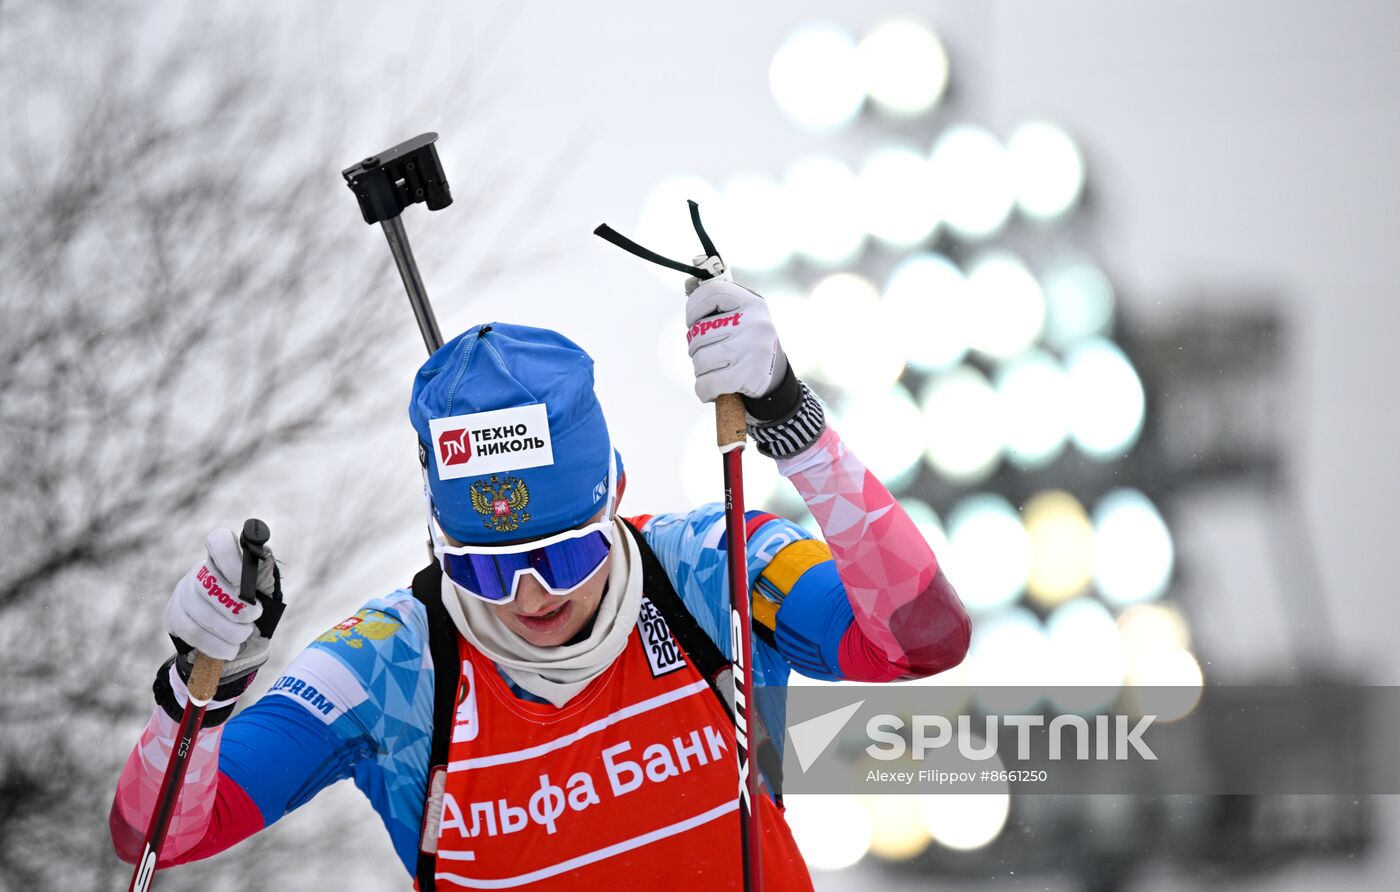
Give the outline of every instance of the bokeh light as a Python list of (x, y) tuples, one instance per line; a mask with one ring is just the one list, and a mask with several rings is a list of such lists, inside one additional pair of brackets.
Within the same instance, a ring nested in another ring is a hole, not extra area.
[(1126, 673), (1126, 658), (1123, 640), (1114, 619), (1102, 603), (1089, 597), (1079, 597), (1065, 603), (1052, 612), (1046, 622), (1049, 643), (1044, 675), (1045, 682), (1053, 686), (1050, 691), (1052, 701), (1060, 709), (1076, 712), (1089, 712), (1104, 709), (1116, 699)]
[(786, 193), (777, 182), (766, 176), (751, 174), (737, 177), (727, 183), (722, 194), (727, 226), (722, 245), (726, 262), (740, 271), (768, 272), (779, 268), (791, 258), (794, 251), (791, 239), (793, 228)]
[(900, 249), (914, 247), (931, 238), (939, 223), (936, 193), (933, 186), (930, 164), (923, 155), (899, 146), (877, 150), (869, 157), (857, 177), (863, 227), (870, 235), (887, 246)]
[(870, 853), (883, 860), (893, 862), (902, 862), (916, 857), (929, 846), (931, 839), (927, 828), (922, 820), (916, 797), (905, 795), (884, 795), (864, 797), (873, 819), (873, 829)]
[(1081, 194), (1085, 177), (1085, 167), (1082, 155), (1073, 141), (1059, 126), (1043, 121), (1031, 121), (1021, 125), (1007, 142), (1007, 159), (1014, 185), (1017, 205), (1026, 216), (1039, 221), (1051, 221), (1064, 216), (1074, 208)]
[(975, 694), (979, 707), (986, 713), (1019, 714), (1033, 711), (1042, 700), (1042, 693), (1035, 687), (1042, 678), (1041, 670), (1049, 656), (1048, 638), (1041, 620), (1025, 607), (1013, 607), (979, 617), (973, 626), (973, 635), (967, 660), (970, 665), (970, 681), (975, 687)]
[(930, 157), (933, 180), (943, 219), (958, 236), (971, 240), (981, 240), (997, 234), (1007, 222), (1015, 197), (1005, 150), (995, 136), (983, 128), (970, 125), (955, 125), (943, 133), (935, 143)]
[(1152, 714), (1157, 722), (1165, 723), (1185, 717), (1199, 704), (1204, 682), (1203, 673), (1195, 656), (1187, 650), (1168, 650), (1151, 654), (1130, 665), (1129, 685), (1125, 706), (1137, 714)]
[(1131, 663), (1140, 655), (1165, 651), (1189, 649), (1191, 642), (1189, 628), (1185, 618), (1176, 605), (1162, 602), (1136, 604), (1127, 608), (1118, 616), (1117, 622)]
[(1038, 469), (1050, 463), (1062, 452), (1068, 437), (1068, 387), (1063, 368), (1054, 357), (1042, 350), (1033, 349), (998, 367), (995, 376), (995, 385), (1004, 413), (1007, 458), (1015, 465), (1026, 470)]
[(1070, 399), (1070, 433), (1077, 447), (1088, 456), (1102, 460), (1120, 458), (1131, 449), (1141, 432), (1145, 415), (1145, 396), (1142, 383), (1136, 371), (1118, 346), (1102, 338), (1095, 338), (1080, 343), (1065, 356), (1065, 363)]
[(926, 443), (926, 460), (933, 469), (950, 481), (966, 484), (984, 480), (997, 465), (1004, 447), (1004, 426), (1000, 403), (991, 383), (978, 371), (968, 366), (959, 366), (932, 378), (925, 386), (919, 402), (925, 419)]
[(1152, 714), (1161, 722), (1177, 720), (1190, 713), (1199, 702), (1204, 680), (1200, 665), (1190, 650), (1189, 630), (1185, 619), (1175, 605), (1161, 602), (1137, 604), (1124, 610), (1117, 620), (1127, 653), (1127, 676), (1126, 707), (1137, 714)]
[[(951, 794), (918, 796), (917, 800), (926, 827), (934, 841), (943, 847), (959, 851), (973, 851), (994, 842), (1005, 826), (1010, 812), (1010, 786), (1003, 781), (1005, 791), (982, 794)], [(1004, 770), (1004, 764), (998, 755), (980, 764), (983, 769), (996, 772)]]
[(917, 434), (922, 424), (922, 413), (904, 386), (895, 385), (886, 389), (854, 392), (844, 398), (835, 425), (854, 454), (858, 455), (870, 471), (888, 487), (896, 491), (908, 483), (923, 453), (923, 443)]
[(961, 271), (947, 258), (932, 253), (918, 253), (906, 258), (897, 265), (886, 281), (883, 299), (890, 312), (890, 335), (909, 364), (923, 372), (956, 365), (966, 354), (970, 312), (965, 279)]
[(792, 794), (784, 797), (786, 822), (807, 865), (817, 871), (835, 871), (847, 868), (859, 862), (871, 848), (874, 832), (874, 820), (860, 797), (828, 794)]
[(1016, 600), (1024, 588), (1030, 570), (1031, 558), (1029, 538), (1018, 513), (1003, 496), (980, 492), (963, 500), (950, 513), (948, 519), (949, 552), (946, 573), (970, 611), (983, 612), (1008, 605)]
[(1158, 598), (1164, 593), (1170, 581), (1174, 564), (1174, 548), (1171, 533), (1156, 506), (1142, 493), (1133, 489), (1123, 488), (1112, 491), (1101, 498), (1093, 512), (1094, 538), (1094, 582), (1103, 599), (1115, 605), (1124, 606)]
[(1044, 338), (1048, 345), (1064, 352), (1081, 340), (1097, 336), (1107, 336), (1112, 326), (1115, 300), (1112, 286), (1103, 272), (1085, 258), (1069, 257), (1052, 264), (1041, 277), (1047, 310)]
[(1031, 568), (1026, 591), (1033, 602), (1044, 608), (1052, 608), (1081, 593), (1092, 579), (1095, 541), (1093, 528), (1085, 509), (1073, 495), (1060, 490), (1038, 492), (1023, 508), (1023, 519), (1031, 544)]
[(847, 31), (830, 23), (813, 23), (793, 32), (774, 55), (769, 68), (769, 87), (775, 99), (786, 114), (800, 125), (815, 130), (832, 130), (849, 123), (858, 115), (865, 99), (865, 86), (859, 64), (855, 42)]
[(865, 240), (859, 188), (855, 175), (845, 163), (829, 157), (813, 157), (798, 161), (789, 169), (785, 182), (789, 217), (793, 227), (793, 242), (797, 251), (817, 266), (832, 268), (848, 264), (859, 252)]
[(1039, 283), (1023, 262), (1008, 251), (996, 250), (984, 253), (973, 260), (967, 272), (967, 295), (970, 327), (968, 331), (969, 346), (984, 355), (996, 359), (1008, 359), (1029, 348), (1041, 333), (1045, 319), (1045, 302)]
[[(904, 369), (904, 360), (899, 351), (891, 349), (889, 325), (886, 320), (887, 307), (881, 301), (874, 285), (862, 276), (850, 273), (839, 273), (826, 277), (815, 285), (809, 298), (811, 317), (822, 322), (807, 331), (818, 347), (819, 360), (816, 371), (821, 379), (850, 392), (887, 389), (897, 381)], [(912, 431), (902, 435), (913, 439)]]
[(1187, 650), (1178, 649), (1174, 650), (1162, 650), (1142, 655), (1130, 663), (1128, 679), (1132, 685), (1144, 687), (1200, 687), (1203, 679), (1200, 667), (1192, 654)]
[(922, 23), (906, 19), (895, 19), (880, 23), (858, 44), (857, 57), (866, 92), (877, 108), (892, 116), (905, 118), (924, 114), (937, 103), (946, 89), (949, 73), (949, 62), (945, 51), (937, 36)]

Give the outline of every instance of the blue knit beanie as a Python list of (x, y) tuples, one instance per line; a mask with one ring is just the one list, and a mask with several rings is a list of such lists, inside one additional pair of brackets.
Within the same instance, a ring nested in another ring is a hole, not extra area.
[(602, 410), (593, 389), (593, 361), (578, 345), (552, 330), (498, 323), (475, 326), (440, 347), (417, 372), (408, 413), (418, 436), (434, 514), (442, 530), (464, 544), (492, 545), (542, 537), (579, 526), (601, 510), (607, 502), (610, 440)]

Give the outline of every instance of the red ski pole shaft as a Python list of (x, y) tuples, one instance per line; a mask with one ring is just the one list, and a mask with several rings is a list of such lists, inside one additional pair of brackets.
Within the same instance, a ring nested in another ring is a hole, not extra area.
[[(743, 874), (745, 892), (759, 892), (762, 888), (758, 805), (759, 787), (756, 759), (751, 758), (751, 731), (754, 727), (753, 656), (750, 601), (746, 553), (746, 524), (743, 494), (742, 453), (747, 437), (746, 411), (740, 394), (725, 394), (716, 399), (717, 442), (724, 460), (725, 516), (731, 614), (731, 653), (734, 694), (736, 747)], [(701, 280), (717, 278), (730, 279), (727, 269), (701, 222), (697, 203), (689, 201), (691, 220), (705, 253), (695, 258), (693, 264), (683, 264), (662, 256), (631, 241), (603, 224), (594, 233), (635, 255), (668, 268), (685, 272)]]
[[(152, 886), (160, 852), (172, 819), (195, 743), (208, 705), (216, 694), (225, 661), (197, 651), (187, 684), (188, 697), (140, 854), (127, 892), (147, 892)], [(271, 536), (267, 526), (260, 520), (250, 518), (245, 522), (240, 539), (242, 554), (240, 597), (246, 603), (255, 603), (259, 563), (265, 554), (263, 547)]]
[(760, 794), (756, 761), (752, 758), (750, 732), (754, 728), (753, 653), (746, 548), (746, 528), (742, 468), (742, 452), (746, 442), (746, 415), (741, 396), (727, 393), (716, 400), (717, 440), (724, 462), (725, 512), (731, 615), (731, 645), (733, 665), (736, 747), (739, 782), (741, 845), (745, 892), (758, 892), (762, 889), (758, 799)]
[(213, 697), (218, 685), (224, 661), (198, 653), (187, 685), (189, 696), (167, 767), (128, 892), (145, 892), (151, 888), (160, 851), (172, 818), (195, 742), (208, 704)]

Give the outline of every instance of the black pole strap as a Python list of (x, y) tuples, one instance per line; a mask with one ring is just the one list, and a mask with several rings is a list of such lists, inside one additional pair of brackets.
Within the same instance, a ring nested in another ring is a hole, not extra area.
[[(708, 280), (716, 277), (713, 271), (697, 266), (670, 259), (656, 252), (646, 248), (619, 233), (606, 224), (601, 224), (594, 230), (594, 234), (634, 255), (658, 265), (694, 276), (701, 280)], [(717, 249), (705, 230), (701, 222), (698, 205), (694, 200), (688, 200), (691, 220), (707, 258), (719, 258)]]
[(658, 265), (695, 276), (702, 279), (708, 279), (713, 277), (710, 272), (701, 268), (670, 259), (640, 245), (617, 232), (606, 224), (601, 224), (593, 233), (634, 255)]
[(693, 200), (687, 200), (693, 226), (707, 257), (718, 257), (719, 253), (705, 230), (701, 221), (698, 203)]

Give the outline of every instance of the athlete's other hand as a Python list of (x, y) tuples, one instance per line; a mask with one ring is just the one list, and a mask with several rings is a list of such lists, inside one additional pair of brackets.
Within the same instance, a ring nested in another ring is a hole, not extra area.
[[(250, 604), (239, 597), (243, 554), (237, 536), (230, 529), (216, 529), (207, 536), (205, 543), (206, 555), (175, 586), (165, 609), (165, 627), (182, 653), (182, 663), (193, 663), (191, 649), (226, 662), (222, 677), (226, 679), (257, 669), (267, 659), (268, 639), (258, 633), (254, 624), (264, 611), (261, 597)], [(266, 549), (259, 565), (257, 588), (262, 595), (280, 597), (279, 582), (274, 571), (275, 565), (270, 549)]]
[(767, 396), (783, 381), (787, 368), (787, 360), (779, 342), (767, 304), (759, 295), (735, 283), (720, 279), (712, 279), (702, 282), (688, 281), (686, 313), (688, 347), (696, 378), (695, 392), (703, 402), (713, 402), (719, 395), (735, 393), (754, 399)]

